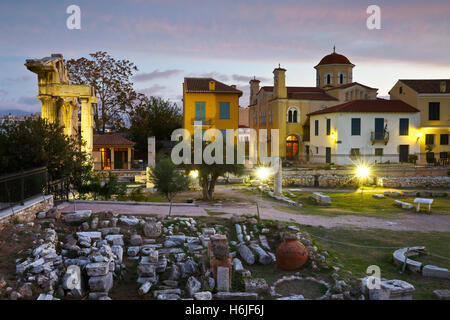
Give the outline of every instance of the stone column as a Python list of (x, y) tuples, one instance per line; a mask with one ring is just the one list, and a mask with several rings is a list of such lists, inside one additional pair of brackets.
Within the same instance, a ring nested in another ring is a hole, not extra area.
[(278, 157), (275, 161), (277, 162), (276, 165), (275, 169), (277, 170), (275, 175), (274, 184), (274, 194), (278, 196), (280, 196), (282, 193), (282, 162), (280, 157)]
[(62, 106), (63, 110), (64, 131), (64, 133), (70, 137), (74, 134), (73, 125), (73, 108), (74, 108), (71, 102), (69, 101), (64, 101)]
[(109, 169), (113, 170), (115, 168), (114, 165), (115, 160), (114, 153), (114, 148), (110, 148), (111, 152), (111, 168)]
[(89, 98), (81, 98), (81, 137), (86, 144), (83, 149), (91, 156), (93, 145), (93, 112), (92, 105), (90, 102)]
[(41, 95), (43, 96), (38, 96), (38, 99), (41, 100), (41, 115), (42, 119), (46, 119), (49, 123), (57, 123), (58, 119), (58, 98), (57, 98), (50, 96), (45, 96)]
[(153, 168), (155, 165), (155, 137), (148, 137), (148, 167)]

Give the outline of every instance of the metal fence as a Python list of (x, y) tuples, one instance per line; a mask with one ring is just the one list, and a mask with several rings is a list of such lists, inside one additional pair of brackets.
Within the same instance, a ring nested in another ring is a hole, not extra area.
[(0, 209), (14, 205), (19, 203), (23, 204), (25, 200), (29, 199), (35, 196), (44, 194), (47, 190), (48, 178), (47, 168), (42, 167), (30, 170), (22, 171), (6, 175), (0, 177)]

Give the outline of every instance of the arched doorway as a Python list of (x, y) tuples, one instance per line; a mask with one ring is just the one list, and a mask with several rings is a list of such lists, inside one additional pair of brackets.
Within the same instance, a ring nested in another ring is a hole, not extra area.
[(297, 157), (298, 156), (299, 148), (299, 140), (297, 136), (293, 135), (289, 135), (286, 139), (286, 158), (288, 158), (292, 159)]

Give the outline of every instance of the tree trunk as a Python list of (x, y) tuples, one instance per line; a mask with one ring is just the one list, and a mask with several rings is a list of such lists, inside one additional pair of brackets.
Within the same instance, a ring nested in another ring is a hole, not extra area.
[(213, 200), (213, 196), (216, 182), (218, 178), (217, 176), (213, 175), (209, 183), (208, 190), (208, 198), (211, 202)]

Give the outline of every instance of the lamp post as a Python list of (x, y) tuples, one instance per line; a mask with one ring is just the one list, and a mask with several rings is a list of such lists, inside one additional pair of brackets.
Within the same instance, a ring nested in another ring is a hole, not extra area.
[(370, 170), (368, 166), (363, 164), (361, 164), (357, 166), (355, 170), (355, 175), (359, 180), (359, 182), (361, 190), (361, 201), (363, 198), (363, 192), (364, 190), (363, 185), (364, 181), (370, 174)]

